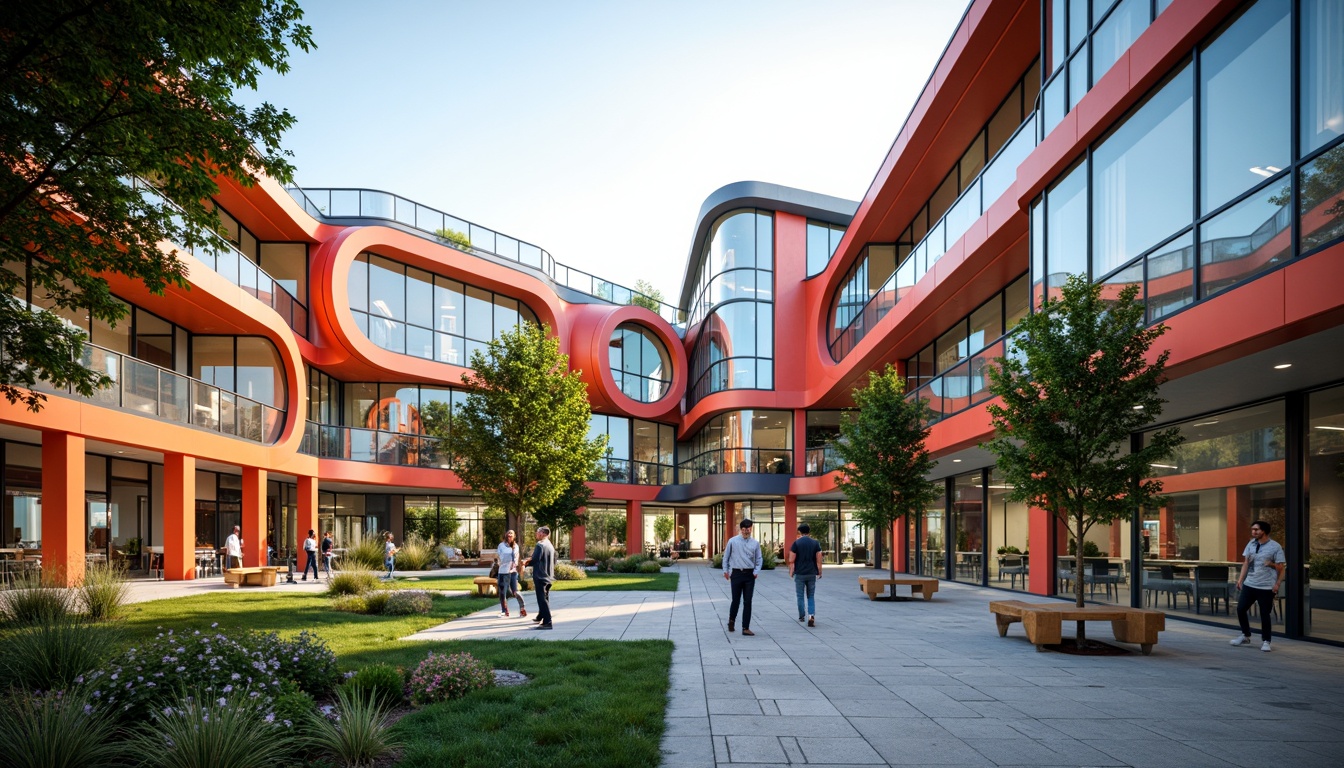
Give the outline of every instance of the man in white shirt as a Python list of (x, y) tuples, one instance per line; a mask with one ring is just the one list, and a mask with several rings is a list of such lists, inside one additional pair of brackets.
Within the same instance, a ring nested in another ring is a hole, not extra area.
[(750, 627), (752, 602), (755, 581), (763, 565), (763, 557), (759, 542), (751, 537), (753, 522), (749, 519), (743, 519), (740, 524), (740, 536), (730, 539), (724, 553), (722, 567), (725, 580), (729, 580), (731, 585), (731, 597), (728, 632), (734, 632), (740, 602), (742, 605), (743, 624), (742, 635), (755, 636)]
[(1271, 527), (1269, 523), (1258, 520), (1251, 525), (1252, 538), (1243, 551), (1244, 559), (1236, 586), (1240, 591), (1237, 608), (1237, 615), (1242, 633), (1231, 641), (1232, 646), (1248, 645), (1251, 641), (1251, 632), (1248, 611), (1252, 604), (1257, 605), (1261, 621), (1261, 651), (1271, 652), (1272, 620), (1273, 604), (1278, 595), (1286, 565), (1286, 560), (1283, 548), (1269, 537)]
[(240, 526), (236, 525), (232, 528), (232, 532), (226, 539), (225, 546), (227, 561), (227, 568), (242, 568), (242, 554), (241, 549), (243, 541), (240, 537)]

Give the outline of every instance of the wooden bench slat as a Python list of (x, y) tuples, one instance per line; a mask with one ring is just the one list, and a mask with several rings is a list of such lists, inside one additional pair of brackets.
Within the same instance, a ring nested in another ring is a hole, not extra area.
[(1013, 600), (1009, 601), (992, 601), (988, 606), (995, 617), (1000, 636), (1004, 638), (1011, 623), (1022, 623), (1028, 638), (1040, 652), (1047, 645), (1058, 644), (1061, 640), (1061, 625), (1063, 621), (1110, 621), (1115, 639), (1120, 642), (1139, 644), (1144, 655), (1148, 655), (1153, 645), (1157, 643), (1157, 633), (1165, 630), (1165, 613), (1156, 610), (1117, 606), (1088, 606), (1080, 609), (1075, 605), (1060, 603), (1041, 604)]

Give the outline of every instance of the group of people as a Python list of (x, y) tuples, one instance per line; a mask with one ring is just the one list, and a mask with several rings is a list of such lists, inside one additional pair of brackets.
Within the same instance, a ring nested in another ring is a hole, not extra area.
[[(763, 557), (760, 542), (752, 537), (753, 521), (744, 518), (739, 525), (740, 535), (729, 540), (723, 554), (722, 566), (724, 578), (730, 582), (731, 601), (727, 628), (730, 633), (734, 632), (740, 607), (742, 615), (742, 635), (755, 636), (750, 629), (755, 582), (763, 566)], [(822, 577), (822, 549), (819, 542), (810, 536), (810, 527), (806, 522), (797, 526), (799, 536), (790, 547), (788, 562), (790, 577), (794, 580), (799, 622), (806, 622), (808, 627), (815, 627), (815, 594), (817, 581)]]
[(531, 566), (538, 613), (532, 620), (540, 631), (553, 629), (549, 598), (551, 586), (555, 579), (556, 551), (549, 539), (551, 530), (545, 526), (539, 526), (536, 532), (537, 541), (531, 556), (525, 560), (521, 560), (515, 530), (508, 530), (497, 548), (496, 578), (502, 618), (510, 617), (508, 602), (510, 597), (517, 600), (519, 617), (527, 617), (526, 605), (518, 587), (522, 568)]

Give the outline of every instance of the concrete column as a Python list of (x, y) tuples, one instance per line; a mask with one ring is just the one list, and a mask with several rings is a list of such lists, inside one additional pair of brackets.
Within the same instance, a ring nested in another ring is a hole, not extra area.
[(637, 554), (643, 552), (643, 523), (642, 502), (633, 500), (626, 502), (626, 512), (627, 516), (626, 527), (626, 542), (627, 554)]
[(726, 547), (729, 539), (736, 534), (738, 521), (735, 501), (724, 501), (724, 516), (725, 524), (723, 534), (723, 539), (720, 543), (719, 551), (722, 552)]
[[(586, 558), (586, 526), (581, 524), (572, 528), (570, 532), (570, 557), (571, 561), (578, 563)], [(586, 508), (579, 508), (578, 513), (582, 516), (586, 516)]]
[(1227, 523), (1226, 548), (1226, 561), (1242, 561), (1243, 541), (1248, 538), (1251, 519), (1251, 496), (1249, 486), (1235, 486), (1227, 489), (1226, 496), (1226, 519)]
[(797, 497), (793, 495), (786, 495), (784, 499), (784, 549), (786, 562), (790, 554), (790, 549), (797, 536), (798, 515), (797, 510)]
[(56, 586), (77, 586), (83, 582), (86, 556), (85, 441), (83, 437), (61, 432), (43, 432), (42, 437), (41, 456), (42, 508), (41, 528), (43, 561), (42, 578), (46, 584)]
[(242, 477), (242, 508), (241, 512), (243, 547), (243, 563), (245, 567), (255, 567), (267, 565), (266, 552), (267, 541), (266, 497), (267, 470), (251, 467), (244, 467)]
[(890, 556), (894, 565), (894, 571), (909, 573), (908, 552), (909, 547), (908, 538), (908, 525), (906, 517), (893, 522), (892, 529), (892, 549)]
[[(302, 550), (302, 542), (310, 529), (317, 532), (319, 544), (319, 550), (313, 555), (320, 558), (320, 545), (322, 533), (319, 529), (318, 478), (312, 477), (298, 476), (297, 483), (296, 536), (298, 549)], [(302, 568), (306, 564), (299, 564)]]
[(163, 575), (165, 580), (190, 580), (195, 578), (195, 530), (196, 466), (195, 457), (173, 453), (164, 453), (163, 554)]
[(1054, 594), (1057, 549), (1055, 532), (1057, 527), (1057, 520), (1049, 511), (1030, 506), (1028, 513), (1028, 542), (1030, 555), (1029, 584), (1028, 588), (1030, 592), (1043, 595)]

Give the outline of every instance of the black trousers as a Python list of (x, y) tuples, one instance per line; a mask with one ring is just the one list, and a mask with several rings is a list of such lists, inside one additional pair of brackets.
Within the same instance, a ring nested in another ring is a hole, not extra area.
[(305, 550), (306, 561), (304, 567), (303, 578), (306, 579), (310, 568), (314, 579), (319, 577), (317, 556), (317, 552)]
[(538, 606), (538, 617), (542, 625), (549, 625), (553, 622), (549, 604), (549, 594), (551, 587), (551, 583), (535, 580), (534, 585)]
[(742, 608), (742, 629), (750, 629), (752, 606), (752, 599), (754, 594), (755, 578), (752, 569), (734, 569), (730, 575), (731, 597), (729, 619), (730, 623), (735, 621), (739, 611), (739, 603)]
[(1249, 587), (1243, 587), (1238, 600), (1237, 615), (1243, 635), (1250, 637), (1251, 631), (1248, 613), (1250, 607), (1253, 603), (1257, 605), (1261, 621), (1261, 640), (1267, 642), (1271, 640), (1272, 630), (1272, 614), (1275, 595), (1272, 589), (1264, 589)]

